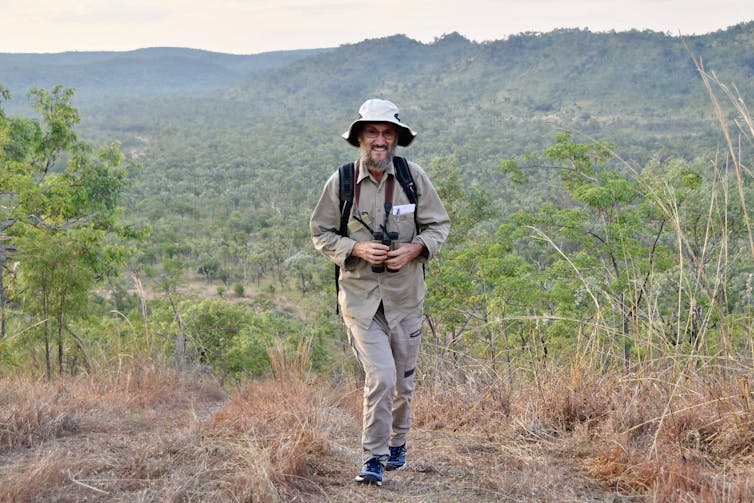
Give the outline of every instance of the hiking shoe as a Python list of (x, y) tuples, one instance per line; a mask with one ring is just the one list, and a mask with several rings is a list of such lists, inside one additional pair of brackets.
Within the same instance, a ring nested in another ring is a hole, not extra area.
[(373, 484), (378, 486), (382, 485), (384, 467), (381, 461), (377, 457), (373, 457), (365, 462), (359, 474), (355, 479), (356, 482), (370, 485)]
[(401, 446), (389, 447), (390, 453), (385, 469), (388, 470), (398, 470), (402, 469), (406, 467), (406, 462), (405, 455), (407, 451), (405, 443)]

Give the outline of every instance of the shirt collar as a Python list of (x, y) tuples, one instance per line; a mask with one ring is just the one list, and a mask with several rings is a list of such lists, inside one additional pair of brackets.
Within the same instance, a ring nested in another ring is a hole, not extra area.
[[(356, 163), (359, 167), (357, 175), (357, 183), (361, 183), (363, 179), (369, 177), (370, 174), (367, 168), (361, 164), (360, 160), (357, 160)], [(387, 175), (391, 175), (395, 176), (395, 171), (394, 164), (391, 160), (391, 162), (387, 169), (385, 173)], [(385, 177), (382, 178), (385, 180)]]

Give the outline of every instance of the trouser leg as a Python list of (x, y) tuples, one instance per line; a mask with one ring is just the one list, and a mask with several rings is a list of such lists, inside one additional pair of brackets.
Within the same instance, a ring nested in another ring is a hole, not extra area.
[(414, 389), (416, 364), (421, 341), (421, 329), (422, 317), (420, 312), (405, 319), (395, 327), (389, 327), (381, 307), (377, 312), (369, 328), (366, 332), (355, 329), (349, 332), (352, 346), (365, 372), (362, 446), (372, 456), (382, 457), (388, 455), (388, 444), (395, 446), (406, 443), (406, 436), (412, 421), (411, 402)]
[(365, 372), (364, 396), (363, 405), (363, 420), (362, 447), (372, 456), (385, 458), (389, 455), (388, 446), (392, 424), (392, 409), (396, 380), (396, 372), (389, 340), (389, 331), (384, 314), (380, 308), (375, 316), (368, 330), (364, 332), (354, 329), (349, 332), (352, 346)]
[(391, 344), (396, 371), (396, 384), (392, 412), (392, 429), (390, 441), (390, 446), (399, 446), (406, 443), (406, 437), (412, 422), (411, 403), (415, 385), (415, 374), (421, 339), (421, 327), (422, 319), (420, 314), (416, 316), (404, 319), (391, 335)]

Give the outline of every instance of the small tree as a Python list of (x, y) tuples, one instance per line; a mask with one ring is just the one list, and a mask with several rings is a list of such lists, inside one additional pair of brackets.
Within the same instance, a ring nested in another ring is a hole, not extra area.
[(292, 272), (297, 279), (302, 294), (305, 295), (309, 290), (314, 277), (315, 263), (311, 255), (304, 252), (298, 252), (284, 262), (286, 269)]
[[(27, 314), (39, 316), (44, 335), (47, 377), (51, 377), (50, 346), (52, 335), (57, 334), (59, 370), (63, 371), (63, 330), (67, 315), (81, 311), (88, 292), (96, 281), (116, 273), (125, 253), (112, 237), (128, 238), (136, 235), (117, 224), (117, 204), (127, 179), (127, 171), (120, 166), (122, 156), (116, 144), (96, 150), (76, 137), (74, 127), (79, 121), (78, 111), (71, 105), (72, 90), (56, 86), (50, 92), (36, 88), (30, 92), (41, 119), (7, 119), (0, 109), (0, 160), (3, 166), (0, 182), (0, 197), (4, 204), (0, 207), (1, 235), (0, 270), (7, 269), (10, 258), (9, 250), (17, 250), (18, 279), (23, 285), (22, 291)], [(4, 337), (8, 285), (3, 275), (0, 291)]]
[[(546, 205), (537, 213), (529, 214), (529, 223), (537, 239), (549, 240), (554, 246), (556, 238), (563, 246), (555, 246), (558, 255), (574, 269), (572, 273), (584, 287), (601, 295), (601, 300), (593, 296), (597, 316), (609, 315), (613, 311), (603, 309), (602, 302), (614, 306), (619, 315), (614, 332), (623, 337), (623, 354), (625, 361), (629, 360), (632, 334), (636, 334), (637, 315), (645, 290), (644, 285), (652, 272), (656, 272), (669, 264), (658, 259), (667, 249), (660, 240), (665, 228), (666, 218), (646, 197), (640, 184), (605, 164), (613, 156), (611, 145), (601, 142), (579, 144), (573, 141), (570, 133), (559, 133), (553, 146), (545, 150), (545, 158), (556, 165), (547, 167), (556, 169), (571, 198), (570, 207), (562, 208)], [(519, 164), (530, 167), (537, 164), (536, 157), (528, 156), (523, 163), (511, 160), (503, 161), (503, 171), (522, 178)], [(561, 268), (552, 278), (557, 280), (565, 269)], [(551, 264), (556, 265), (559, 261), (554, 259)]]

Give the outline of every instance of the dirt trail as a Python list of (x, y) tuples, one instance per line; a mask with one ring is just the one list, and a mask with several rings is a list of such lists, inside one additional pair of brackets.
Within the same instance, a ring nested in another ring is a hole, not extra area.
[(317, 470), (311, 479), (322, 488), (322, 501), (353, 502), (381, 501), (400, 502), (490, 502), (513, 501), (548, 502), (609, 502), (630, 501), (609, 493), (582, 475), (578, 467), (558, 457), (558, 444), (533, 442), (522, 448), (520, 439), (515, 441), (515, 447), (506, 447), (506, 439), (494, 440), (475, 437), (456, 432), (431, 431), (416, 428), (411, 431), (408, 458), (408, 467), (403, 470), (385, 473), (383, 485), (379, 488), (361, 486), (352, 482), (359, 468), (362, 453), (358, 447), (358, 434), (339, 443), (334, 443), (323, 467)]
[[(232, 468), (208, 464), (207, 459), (223, 459), (224, 441), (208, 439), (214, 415), (226, 402), (216, 400), (185, 406), (152, 406), (107, 417), (79, 417), (76, 426), (52, 439), (30, 448), (17, 448), (0, 453), (0, 484), (9, 490), (0, 496), (0, 501), (217, 501), (217, 492), (201, 493), (206, 487), (228, 485), (239, 478)], [(360, 427), (356, 419), (341, 410), (342, 436), (329, 439), (329, 452), (324, 453), (315, 465), (309, 461), (309, 475), (286, 480), (287, 486), (278, 493), (282, 501), (363, 502), (381, 501), (396, 502), (622, 502), (630, 500), (609, 493), (582, 475), (576, 460), (560, 457), (559, 452), (573, 452), (573, 446), (565, 446), (560, 439), (543, 437), (526, 440), (512, 428), (500, 438), (479, 438), (460, 431), (440, 431), (414, 428), (409, 436), (408, 468), (387, 473), (382, 488), (359, 485), (352, 481), (361, 464)]]

